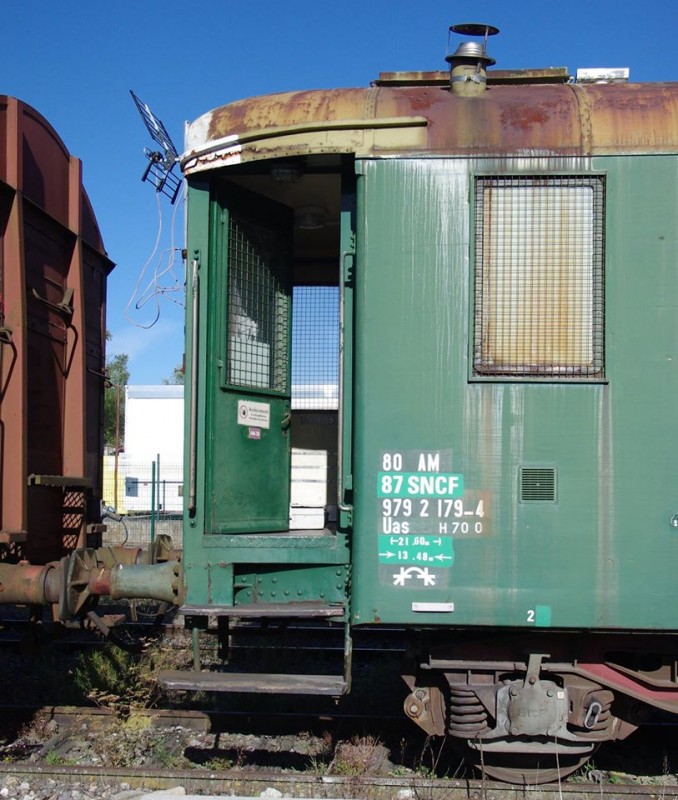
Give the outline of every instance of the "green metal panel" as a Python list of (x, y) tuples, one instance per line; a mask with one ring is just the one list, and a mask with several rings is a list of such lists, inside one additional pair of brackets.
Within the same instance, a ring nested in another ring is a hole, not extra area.
[(211, 352), (208, 416), (211, 433), (207, 454), (206, 500), (210, 511), (209, 532), (214, 533), (287, 530), (289, 522), (290, 396), (291, 238), (292, 228), (291, 209), (231, 187), (221, 187), (218, 197), (220, 215), (211, 269), (215, 272), (214, 291), (210, 296)]
[[(591, 161), (422, 159), (361, 161), (358, 201), (358, 250), (356, 272), (353, 619), (357, 622), (647, 629), (678, 627), (678, 597), (674, 590), (678, 535), (669, 520), (678, 509), (678, 414), (674, 413), (678, 389), (678, 264), (678, 159), (668, 156), (598, 158)], [(469, 336), (472, 320), (472, 180), (474, 174), (578, 174), (589, 170), (606, 175), (605, 380), (597, 383), (517, 380), (473, 381), (469, 365)]]
[(344, 538), (326, 532), (290, 531), (283, 534), (260, 534), (214, 535), (206, 536), (204, 541), (205, 557), (210, 561), (218, 559), (219, 553), (215, 553), (215, 549), (220, 550), (231, 564), (293, 564), (297, 563), (316, 564), (341, 564), (347, 561)]
[(348, 577), (348, 570), (346, 566), (323, 567), (310, 565), (296, 566), (276, 565), (271, 567), (258, 564), (256, 570), (243, 568), (238, 575), (237, 604), (269, 603), (274, 604), (315, 601), (327, 604), (345, 602)]

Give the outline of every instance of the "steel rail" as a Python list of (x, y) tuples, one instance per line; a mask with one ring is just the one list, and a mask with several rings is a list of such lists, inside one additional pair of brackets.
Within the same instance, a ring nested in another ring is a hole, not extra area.
[[(92, 783), (102, 785), (126, 783), (132, 788), (154, 791), (182, 786), (188, 794), (205, 794), (233, 798), (258, 796), (267, 789), (277, 789), (286, 798), (369, 798), (373, 800), (391, 800), (402, 792), (412, 797), (425, 797), (432, 800), (525, 800), (526, 788), (479, 780), (422, 778), (412, 775), (405, 777), (335, 776), (296, 773), (286, 774), (271, 771), (211, 770), (134, 769), (87, 766), (54, 766), (42, 763), (0, 763), (0, 776), (11, 775), (16, 778), (53, 780), (59, 783)], [(562, 783), (531, 787), (527, 790), (530, 800), (601, 800), (630, 800), (650, 798), (678, 798), (678, 785), (638, 785)]]

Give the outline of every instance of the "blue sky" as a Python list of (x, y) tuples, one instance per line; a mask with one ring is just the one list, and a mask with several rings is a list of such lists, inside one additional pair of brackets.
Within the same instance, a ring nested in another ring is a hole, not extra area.
[[(210, 109), (242, 97), (296, 89), (365, 86), (381, 71), (443, 68), (448, 25), (468, 21), (488, 22), (502, 29), (488, 47), (499, 68), (566, 66), (573, 72), (579, 67), (629, 66), (632, 81), (678, 80), (675, 32), (678, 25), (678, 0), (659, 0), (643, 5), (634, 0), (570, 0), (566, 3), (549, 3), (542, 0), (436, 0), (346, 0), (320, 3), (307, 0), (209, 0), (202, 2), (122, 0), (106, 3), (95, 0), (1, 0), (0, 93), (15, 96), (35, 107), (54, 126), (71, 152), (83, 160), (85, 185), (91, 198), (110, 257), (117, 265), (109, 281), (108, 327), (114, 336), (108, 351), (129, 353), (132, 383), (156, 383), (169, 376), (183, 354), (183, 314), (176, 291), (161, 298), (157, 323), (147, 328), (157, 314), (153, 301), (130, 314), (136, 325), (126, 319), (125, 311), (142, 269), (153, 251), (159, 227), (155, 191), (139, 181), (146, 164), (142, 149), (151, 144), (129, 95), (131, 88), (157, 112), (181, 151), (184, 124)], [(163, 200), (163, 232), (160, 249), (170, 246), (171, 206)], [(179, 208), (174, 246), (182, 246), (183, 219)]]

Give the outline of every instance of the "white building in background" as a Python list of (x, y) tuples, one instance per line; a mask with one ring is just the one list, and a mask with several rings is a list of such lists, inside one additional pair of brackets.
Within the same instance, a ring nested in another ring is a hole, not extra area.
[(155, 509), (165, 513), (181, 513), (183, 504), (183, 429), (184, 387), (180, 385), (127, 385), (125, 389), (125, 424), (124, 451), (119, 458), (120, 488), (124, 487), (124, 496), (120, 510), (131, 514), (151, 511), (153, 466), (155, 462), (156, 478)]
[(127, 460), (142, 461), (151, 461), (160, 456), (161, 461), (181, 465), (183, 457), (183, 431), (184, 389), (183, 385), (127, 385), (125, 389), (125, 425), (124, 448)]

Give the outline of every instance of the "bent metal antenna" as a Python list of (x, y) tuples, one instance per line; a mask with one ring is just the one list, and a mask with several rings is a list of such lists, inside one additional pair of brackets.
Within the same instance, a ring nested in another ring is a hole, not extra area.
[(171, 205), (175, 203), (181, 184), (181, 178), (174, 174), (173, 170), (178, 160), (178, 152), (170, 136), (161, 120), (151, 111), (150, 107), (139, 99), (132, 90), (129, 91), (145, 125), (152, 138), (160, 147), (162, 151), (144, 148), (144, 153), (149, 161), (142, 177), (142, 181), (150, 180), (156, 188), (156, 192), (166, 195), (170, 199)]

